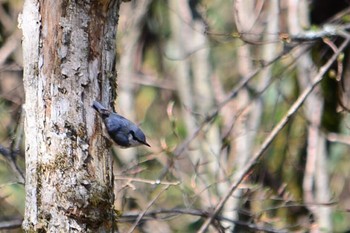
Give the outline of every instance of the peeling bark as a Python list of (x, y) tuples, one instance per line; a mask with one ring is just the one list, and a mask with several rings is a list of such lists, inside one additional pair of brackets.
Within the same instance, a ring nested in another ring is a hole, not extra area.
[(114, 69), (116, 26), (118, 20), (119, 0), (84, 1), (52, 0), (46, 1), (26, 0), (20, 22), (23, 32), (24, 80), (26, 99), (25, 108), (26, 162), (26, 207), (23, 228), (27, 231), (72, 232), (89, 232), (93, 230), (99, 232), (111, 231), (113, 216), (113, 183), (112, 164), (106, 140), (101, 135), (102, 126), (91, 106), (93, 100), (99, 99), (105, 104), (110, 103), (114, 98), (115, 73)]

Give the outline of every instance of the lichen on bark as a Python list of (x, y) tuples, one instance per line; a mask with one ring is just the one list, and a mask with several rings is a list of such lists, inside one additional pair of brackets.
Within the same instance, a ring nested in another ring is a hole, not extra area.
[(26, 94), (25, 110), (26, 114), (25, 124), (26, 144), (26, 208), (23, 226), (26, 231), (61, 232), (110, 231), (113, 224), (113, 178), (111, 157), (101, 132), (102, 128), (91, 106), (92, 102), (97, 99), (107, 104), (114, 99), (115, 73), (115, 44), (119, 5), (119, 0), (83, 1), (85, 2), (63, 0), (55, 1), (26, 0), (23, 11), (21, 25), (23, 32), (24, 70), (24, 83)]

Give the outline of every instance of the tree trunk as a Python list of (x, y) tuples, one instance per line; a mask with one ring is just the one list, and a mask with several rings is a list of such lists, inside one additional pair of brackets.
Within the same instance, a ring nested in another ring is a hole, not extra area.
[[(326, 205), (313, 205), (313, 203), (327, 203), (331, 201), (331, 194), (329, 188), (329, 174), (327, 166), (327, 159), (326, 140), (321, 129), (322, 116), (324, 105), (324, 99), (318, 86), (305, 102), (304, 111), (309, 123), (308, 130), (307, 150), (305, 165), (305, 172), (303, 182), (303, 194), (306, 207), (311, 211), (315, 218), (315, 223), (309, 232), (332, 232), (332, 214), (331, 207)], [(291, 33), (296, 35), (302, 32), (302, 26), (301, 22), (309, 28), (310, 24), (305, 16), (309, 15), (306, 1), (295, 1), (289, 0), (289, 10), (288, 25)], [(304, 53), (297, 58), (296, 66), (297, 64), (298, 80), (301, 88), (305, 89), (309, 86), (311, 81), (317, 74), (317, 68), (313, 61), (311, 53)], [(304, 49), (301, 45), (300, 50)], [(295, 54), (299, 53), (298, 49)]]
[(24, 82), (26, 98), (25, 108), (26, 162), (26, 207), (23, 227), (26, 231), (55, 232), (112, 232), (113, 223), (113, 182), (112, 163), (106, 141), (102, 135), (102, 125), (91, 106), (94, 99), (100, 100), (106, 105), (111, 104), (114, 96), (115, 84), (115, 42), (120, 0), (102, 0), (80, 1), (58, 0), (26, 0), (20, 22), (23, 32)]

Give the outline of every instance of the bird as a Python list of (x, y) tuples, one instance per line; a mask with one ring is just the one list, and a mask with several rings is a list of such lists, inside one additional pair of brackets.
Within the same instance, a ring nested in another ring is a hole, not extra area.
[(135, 124), (129, 120), (115, 112), (111, 111), (106, 108), (100, 103), (98, 101), (94, 101), (92, 107), (98, 112), (104, 123), (108, 133), (111, 138), (116, 144), (122, 148), (126, 148), (135, 147), (143, 145), (150, 147), (152, 147), (147, 143), (145, 135), (141, 129)]

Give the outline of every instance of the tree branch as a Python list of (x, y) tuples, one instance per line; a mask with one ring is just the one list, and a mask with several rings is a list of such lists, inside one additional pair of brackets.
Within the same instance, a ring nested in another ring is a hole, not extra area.
[[(143, 215), (142, 221), (146, 221), (156, 219), (164, 219), (171, 218), (177, 215), (182, 214), (202, 217), (207, 218), (209, 217), (209, 213), (205, 211), (197, 209), (179, 208), (175, 208), (171, 209), (160, 209), (149, 211)], [(265, 227), (256, 225), (252, 223), (234, 220), (224, 217), (220, 215), (215, 216), (215, 220), (220, 221), (225, 221), (229, 222), (246, 227), (250, 229), (259, 231), (275, 233), (279, 233), (288, 232), (285, 230), (280, 230), (282, 229), (277, 230), (270, 227)], [(117, 220), (120, 222), (130, 222), (135, 220), (139, 215), (138, 213), (125, 213)], [(158, 215), (167, 215), (162, 217)]]
[(19, 181), (20, 184), (24, 184), (25, 180), (25, 177), (22, 170), (19, 167), (16, 161), (16, 157), (18, 153), (18, 151), (16, 150), (12, 150), (8, 149), (1, 145), (0, 146), (0, 154), (2, 154), (6, 159), (9, 162), (10, 166), (14, 172), (15, 172), (18, 177)]
[(0, 221), (0, 230), (12, 229), (19, 228), (20, 228), (22, 223), (23, 219), (12, 219), (14, 220), (4, 221)]
[(148, 204), (146, 208), (139, 214), (138, 215), (138, 216), (135, 222), (128, 232), (131, 233), (134, 231), (138, 224), (149, 209), (160, 196), (163, 193), (170, 187), (170, 185), (166, 185)]
[(220, 212), (222, 208), (233, 192), (243, 180), (244, 178), (251, 170), (261, 157), (268, 147), (279, 133), (289, 121), (292, 117), (302, 105), (306, 99), (313, 90), (322, 80), (324, 75), (330, 67), (336, 60), (340, 54), (349, 43), (350, 39), (346, 38), (339, 48), (337, 52), (331, 57), (325, 65), (323, 65), (309, 87), (305, 89), (299, 97), (290, 108), (284, 117), (280, 121), (273, 129), (262, 144), (259, 150), (253, 155), (251, 159), (242, 170), (238, 171), (235, 176), (232, 184), (225, 196), (220, 200), (211, 216), (204, 222), (202, 226), (198, 232), (203, 233), (208, 228), (210, 224), (214, 219), (216, 215)]

